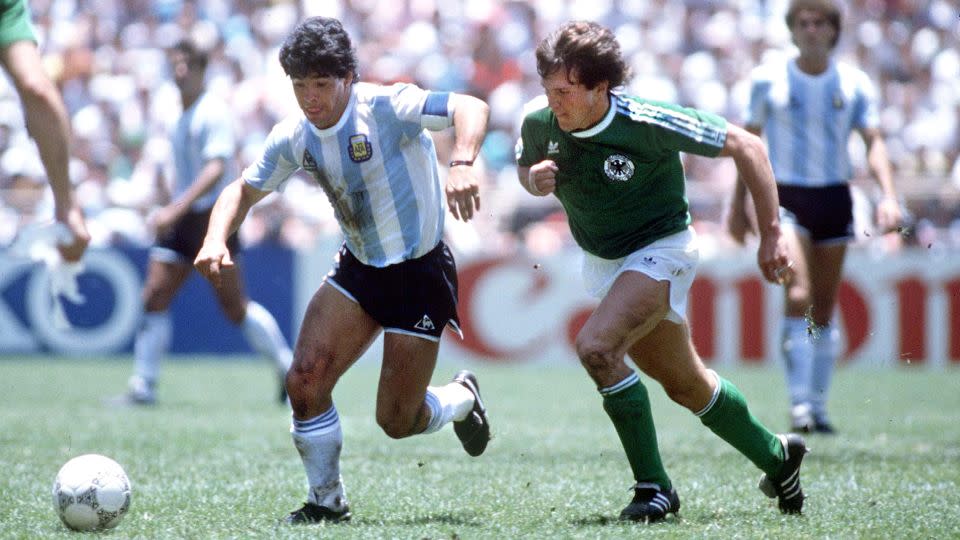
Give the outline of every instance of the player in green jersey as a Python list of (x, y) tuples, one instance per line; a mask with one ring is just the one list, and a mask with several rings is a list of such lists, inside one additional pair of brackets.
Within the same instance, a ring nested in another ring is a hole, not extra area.
[(24, 106), (26, 128), (35, 141), (53, 193), (56, 220), (66, 226), (71, 238), (59, 246), (60, 253), (66, 261), (75, 261), (81, 258), (90, 240), (81, 207), (75, 196), (68, 176), (70, 127), (66, 109), (57, 88), (44, 71), (37, 45), (26, 0), (0, 0), (0, 62), (11, 78)]
[(669, 397), (698, 416), (707, 427), (733, 446), (764, 472), (760, 487), (786, 513), (800, 513), (804, 498), (798, 474), (806, 447), (801, 436), (773, 434), (749, 412), (745, 398), (733, 384), (705, 367), (694, 349), (686, 319), (686, 298), (698, 261), (696, 240), (690, 221), (679, 152), (732, 157), (753, 198), (761, 233), (757, 260), (765, 278), (774, 283), (787, 279), (791, 270), (779, 225), (777, 193), (764, 145), (759, 138), (711, 113), (625, 95), (618, 92), (629, 72), (613, 32), (593, 22), (568, 22), (541, 42), (536, 50), (537, 66), (547, 98), (543, 107), (528, 106), (517, 148), (519, 182), (534, 196), (556, 195), (566, 211), (573, 236), (585, 253), (584, 278), (590, 292), (603, 299), (575, 339), (578, 357), (603, 396), (603, 406), (617, 430), (636, 481), (633, 501), (620, 513), (620, 519), (653, 522), (679, 510), (679, 497), (661, 461), (648, 394), (637, 373), (624, 361), (627, 355), (641, 371), (661, 384)]

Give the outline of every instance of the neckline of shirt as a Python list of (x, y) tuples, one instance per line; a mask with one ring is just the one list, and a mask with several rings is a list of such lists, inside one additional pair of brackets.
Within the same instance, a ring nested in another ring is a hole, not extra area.
[(351, 115), (355, 105), (356, 98), (355, 87), (351, 86), (350, 98), (346, 107), (337, 122), (337, 123), (330, 127), (322, 129), (317, 127), (308, 120), (307, 119), (307, 124), (313, 133), (319, 137), (327, 137), (336, 134), (345, 124), (349, 116)]
[(607, 112), (603, 119), (592, 127), (579, 131), (575, 131), (569, 132), (571, 136), (579, 138), (589, 138), (599, 133), (611, 124), (615, 116), (616, 112), (615, 96), (612, 94), (609, 95), (609, 107)]

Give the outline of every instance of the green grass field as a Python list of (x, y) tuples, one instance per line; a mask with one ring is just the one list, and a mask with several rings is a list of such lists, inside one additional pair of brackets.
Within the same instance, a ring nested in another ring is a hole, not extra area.
[[(808, 438), (812, 451), (802, 468), (807, 504), (803, 517), (784, 516), (755, 488), (760, 472), (649, 382), (664, 460), (683, 501), (679, 518), (652, 526), (618, 523), (615, 518), (630, 497), (630, 471), (596, 392), (579, 366), (476, 366), (496, 437), (480, 459), (466, 456), (449, 426), (437, 434), (396, 441), (386, 437), (372, 419), (377, 366), (361, 363), (342, 380), (335, 396), (345, 435), (342, 470), (355, 519), (347, 525), (292, 527), (279, 524), (280, 518), (303, 502), (306, 490), (302, 467), (289, 437), (289, 410), (275, 403), (273, 371), (263, 363), (246, 360), (167, 361), (164, 368), (157, 407), (109, 410), (100, 400), (123, 389), (129, 370), (129, 358), (98, 360), (0, 358), (0, 538), (73, 538), (81, 536), (62, 527), (52, 507), (50, 489), (58, 468), (72, 456), (94, 452), (111, 456), (124, 466), (133, 484), (132, 508), (110, 538), (497, 538), (960, 538), (960, 371), (842, 369), (835, 382), (833, 409), (840, 436)], [(744, 391), (755, 414), (774, 429), (785, 427), (785, 392), (779, 369), (720, 370)], [(440, 363), (434, 382), (446, 382), (456, 368)]]

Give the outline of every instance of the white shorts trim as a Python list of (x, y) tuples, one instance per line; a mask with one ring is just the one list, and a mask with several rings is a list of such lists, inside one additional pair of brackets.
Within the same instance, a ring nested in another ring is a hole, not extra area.
[(192, 265), (192, 261), (187, 260), (185, 257), (176, 251), (168, 248), (156, 246), (152, 246), (149, 250), (149, 258), (161, 262), (169, 264), (179, 264)]
[(699, 259), (698, 242), (696, 232), (689, 226), (686, 230), (658, 240), (625, 257), (614, 260), (604, 259), (591, 254), (584, 252), (583, 268), (583, 278), (587, 292), (598, 299), (606, 295), (619, 275), (626, 271), (634, 271), (642, 273), (657, 281), (668, 281), (670, 285), (670, 311), (665, 318), (678, 324), (686, 321), (687, 303), (687, 296), (694, 280)]

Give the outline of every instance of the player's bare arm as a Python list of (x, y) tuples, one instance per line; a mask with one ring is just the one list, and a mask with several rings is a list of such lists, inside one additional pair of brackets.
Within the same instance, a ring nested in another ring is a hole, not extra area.
[(903, 217), (901, 209), (893, 183), (892, 171), (885, 143), (879, 128), (867, 128), (860, 131), (867, 148), (867, 161), (870, 171), (880, 187), (883, 195), (877, 206), (876, 213), (877, 227), (884, 232), (890, 232), (902, 225)]
[(222, 267), (233, 266), (233, 262), (226, 244), (229, 236), (238, 230), (251, 207), (270, 193), (258, 190), (249, 186), (242, 178), (238, 178), (224, 189), (218, 198), (213, 208), (204, 242), (194, 262), (194, 267), (215, 286), (220, 286), (220, 271)]
[(207, 161), (194, 182), (179, 198), (170, 202), (151, 216), (150, 221), (157, 233), (161, 234), (168, 229), (187, 212), (195, 201), (214, 188), (225, 171), (225, 161), (219, 158)]
[(728, 132), (724, 146), (719, 155), (734, 158), (740, 180), (750, 192), (756, 213), (760, 243), (758, 250), (758, 264), (765, 278), (770, 282), (779, 283), (789, 280), (791, 271), (785, 244), (781, 236), (779, 217), (779, 202), (775, 180), (765, 146), (758, 136), (734, 125), (728, 125)]
[(454, 113), (454, 147), (450, 156), (451, 164), (445, 190), (449, 208), (455, 218), (468, 222), (480, 207), (479, 183), (476, 171), (472, 164), (479, 152), (485, 136), (489, 114), (489, 106), (480, 99), (464, 94), (450, 94)]
[(551, 160), (545, 160), (528, 167), (518, 167), (518, 177), (521, 184), (529, 193), (535, 196), (545, 196), (554, 192), (556, 185), (556, 174), (558, 168), (555, 162)]
[[(752, 211), (752, 205), (747, 197), (748, 191), (745, 184), (738, 176), (734, 186), (734, 190), (726, 216), (725, 223), (728, 233), (739, 244), (744, 244), (748, 235), (757, 233), (757, 228)], [(746, 126), (745, 130), (757, 136), (761, 134), (763, 128), (752, 126)]]

